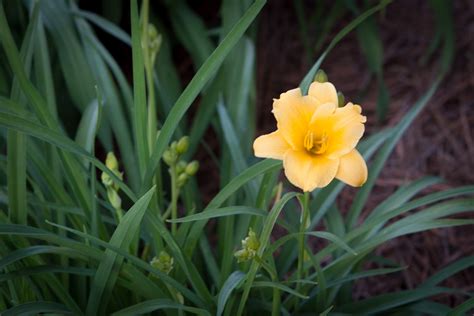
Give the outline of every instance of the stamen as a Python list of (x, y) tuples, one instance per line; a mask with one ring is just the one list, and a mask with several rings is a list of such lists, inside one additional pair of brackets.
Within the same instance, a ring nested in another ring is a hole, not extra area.
[(308, 131), (304, 139), (304, 148), (309, 152), (313, 154), (322, 154), (327, 150), (328, 144), (328, 136), (326, 132), (325, 131), (319, 139), (315, 137), (313, 132), (312, 131)]
[(313, 132), (310, 131), (309, 130), (304, 139), (304, 146), (306, 150), (311, 151), (311, 150), (313, 147), (313, 143), (314, 139), (313, 138)]

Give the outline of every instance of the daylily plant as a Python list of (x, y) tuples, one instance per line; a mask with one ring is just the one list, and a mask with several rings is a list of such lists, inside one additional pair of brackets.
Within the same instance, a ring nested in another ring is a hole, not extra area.
[(363, 186), (367, 178), (367, 167), (363, 158), (355, 148), (363, 134), (366, 117), (361, 114), (361, 106), (349, 103), (342, 107), (338, 107), (338, 96), (334, 85), (328, 82), (312, 82), (307, 95), (302, 96), (300, 88), (293, 89), (281, 94), (279, 99), (274, 99), (273, 112), (277, 122), (277, 130), (269, 134), (263, 135), (256, 139), (253, 146), (256, 157), (270, 158), (282, 160), (286, 176), (291, 183), (306, 192), (326, 186), (335, 178), (355, 187)]

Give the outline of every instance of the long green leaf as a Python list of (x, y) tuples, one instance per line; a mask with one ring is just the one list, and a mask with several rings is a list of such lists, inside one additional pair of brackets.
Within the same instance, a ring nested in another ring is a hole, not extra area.
[(445, 293), (452, 293), (454, 290), (438, 287), (424, 289), (426, 288), (412, 290), (408, 290), (394, 293), (385, 294), (367, 299), (357, 302), (344, 305), (336, 309), (336, 311), (344, 312), (369, 314), (374, 313), (380, 313), (396, 307), (422, 299)]
[(422, 286), (431, 287), (435, 286), (442, 282), (442, 281), (455, 274), (474, 265), (474, 256), (470, 256), (461, 259), (449, 265), (436, 273), (423, 282)]
[(172, 301), (168, 299), (155, 299), (139, 303), (116, 312), (111, 315), (116, 316), (128, 316), (139, 315), (149, 313), (154, 311), (171, 309), (174, 310), (184, 311), (192, 314), (203, 315), (211, 315), (210, 313), (202, 309), (186, 306)]
[[(107, 249), (103, 260), (99, 266), (92, 282), (86, 313), (89, 315), (95, 315), (98, 313), (103, 314), (106, 310), (111, 293), (118, 275), (123, 258), (114, 252)], [(130, 244), (138, 229), (147, 209), (148, 205), (155, 190), (154, 186), (134, 204), (134, 205), (125, 215), (112, 236), (110, 244), (125, 250)]]
[(206, 211), (184, 217), (173, 220), (166, 220), (171, 223), (179, 223), (190, 222), (209, 219), (218, 217), (222, 217), (241, 214), (261, 216), (266, 216), (267, 212), (263, 211), (263, 210), (251, 207), (243, 206), (229, 206), (224, 208), (212, 209), (206, 210)]
[[(256, 256), (261, 257), (263, 256), (265, 250), (269, 243), (269, 239), (274, 226), (279, 215), (283, 208), (289, 200), (295, 197), (298, 193), (286, 193), (273, 207), (266, 219), (261, 233), (259, 238), (260, 242), (260, 246), (257, 252)], [(240, 316), (243, 312), (253, 283), (257, 272), (260, 266), (257, 260), (253, 260), (251, 264), (244, 286), (243, 293), (240, 301), (238, 310), (237, 315)]]
[(398, 141), (416, 117), (432, 97), (439, 85), (443, 76), (439, 76), (433, 83), (430, 88), (414, 105), (398, 124), (395, 128), (395, 133), (384, 145), (376, 157), (371, 167), (371, 171), (369, 174), (367, 181), (364, 185), (358, 192), (349, 211), (346, 222), (346, 226), (349, 228), (353, 227), (357, 221), (365, 203), (387, 159)]
[[(268, 171), (277, 169), (281, 167), (281, 163), (282, 162), (270, 159), (266, 159), (250, 167), (236, 177), (229, 183), (213, 198), (204, 211), (219, 208), (229, 197), (250, 180)], [(191, 256), (194, 250), (198, 240), (207, 222), (206, 219), (195, 223), (192, 227), (184, 247), (184, 252), (189, 256)]]
[(94, 13), (89, 12), (82, 10), (77, 9), (72, 11), (72, 13), (78, 16), (86, 19), (93, 23), (99, 27), (106, 32), (120, 40), (124, 43), (131, 46), (132, 44), (130, 36), (126, 32), (121, 29), (115, 24), (100, 16)]
[(203, 64), (176, 102), (163, 125), (163, 127), (154, 147), (147, 170), (146, 171), (144, 181), (145, 188), (149, 185), (163, 153), (171, 139), (176, 128), (179, 122), (191, 105), (194, 100), (205, 85), (215, 73), (227, 55), (244, 33), (256, 17), (265, 4), (266, 0), (256, 0), (252, 6), (247, 11), (219, 45)]
[[(25, 224), (27, 220), (26, 175), (27, 139), (24, 134), (9, 130), (7, 136), (7, 180), (9, 201), (8, 205), (9, 211), (9, 215), (13, 222)], [(39, 6), (35, 5), (33, 11), (32, 17), (28, 26), (22, 45), (20, 53), (22, 60), (27, 68), (26, 71), (28, 74), (31, 67), (32, 57), (35, 47), (35, 40), (38, 26)], [(11, 94), (11, 98), (23, 105), (25, 101), (18, 84), (17, 80), (14, 80)]]
[(2, 312), (3, 316), (29, 315), (35, 315), (45, 313), (55, 313), (68, 315), (73, 314), (66, 306), (53, 302), (39, 301), (37, 302), (30, 302), (21, 304)]
[(467, 315), (465, 314), (469, 311), (473, 311), (471, 310), (474, 309), (474, 297), (467, 300), (461, 304), (459, 305), (448, 313), (447, 316), (460, 316)]
[(298, 297), (304, 299), (308, 299), (309, 297), (298, 292), (292, 289), (291, 288), (280, 283), (267, 281), (256, 281), (252, 283), (252, 288), (265, 287), (277, 288), (278, 289), (293, 295), (293, 296)]
[(0, 113), (0, 125), (4, 127), (9, 128), (23, 132), (29, 135), (43, 140), (56, 146), (85, 158), (89, 161), (93, 163), (96, 167), (110, 175), (120, 188), (134, 201), (136, 200), (136, 196), (126, 184), (121, 180), (109, 169), (100, 161), (68, 138), (44, 126), (17, 116), (6, 113)]
[(221, 316), (225, 308), (227, 301), (231, 294), (234, 289), (237, 288), (244, 278), (245, 278), (246, 274), (241, 271), (234, 271), (227, 279), (224, 283), (218, 295), (217, 306), (217, 311), (216, 316)]
[[(117, 247), (96, 237), (68, 227), (51, 223), (51, 225), (61, 228), (74, 234), (83, 237), (84, 239), (101, 246), (114, 252), (123, 257), (136, 266), (155, 275), (176, 289), (186, 298), (198, 305), (205, 306), (201, 300), (192, 292), (171, 277), (157, 269), (152, 267), (148, 262), (145, 262), (139, 258), (130, 254), (126, 251), (119, 247)], [(23, 227), (19, 225), (0, 225), (0, 233), (13, 234), (13, 235), (22, 233), (24, 235), (57, 242), (62, 245), (64, 242), (63, 238), (58, 240), (56, 235), (50, 234), (46, 234), (40, 230), (29, 227)], [(101, 259), (103, 253), (99, 251), (96, 248), (86, 247), (97, 252), (94, 258)], [(89, 256), (91, 251), (86, 249), (85, 251)], [(124, 268), (127, 268), (126, 264)]]
[(315, 75), (323, 61), (329, 53), (337, 44), (341, 40), (349, 33), (369, 17), (375, 13), (381, 10), (389, 4), (392, 0), (383, 0), (377, 5), (360, 15), (349, 24), (342, 29), (338, 34), (336, 34), (326, 49), (312, 67), (301, 82), (300, 87), (303, 95), (307, 94), (310, 85), (313, 81)]
[(58, 254), (65, 255), (77, 258), (84, 258), (82, 254), (76, 250), (65, 247), (48, 246), (33, 246), (16, 250), (5, 256), (0, 260), (0, 269), (2, 269), (8, 265), (23, 259), (33, 256), (43, 254)]

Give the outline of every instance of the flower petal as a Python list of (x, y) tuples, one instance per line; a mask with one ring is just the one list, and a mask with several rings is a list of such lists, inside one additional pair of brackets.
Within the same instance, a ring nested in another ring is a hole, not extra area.
[(360, 106), (349, 103), (346, 106), (336, 109), (332, 118), (332, 125), (330, 135), (329, 146), (327, 151), (329, 158), (334, 159), (338, 158), (348, 153), (353, 150), (362, 136), (365, 130), (364, 124), (366, 121), (366, 117), (362, 115)]
[(367, 166), (363, 158), (358, 151), (355, 149), (340, 158), (340, 162), (338, 172), (337, 170), (336, 178), (352, 186), (356, 187), (360, 187), (366, 182), (368, 174)]
[(315, 188), (327, 186), (334, 178), (337, 172), (339, 164), (339, 160), (331, 160), (321, 156), (313, 155), (309, 154), (305, 151), (300, 151), (288, 150), (284, 158), (284, 166), (285, 174), (291, 183), (306, 192), (313, 191)]
[(280, 99), (275, 99), (273, 105), (273, 112), (277, 121), (278, 129), (291, 147), (296, 150), (302, 149), (304, 138), (307, 132), (308, 126), (312, 116), (317, 106), (316, 101), (310, 97), (301, 95), (301, 91), (298, 87), (297, 89), (290, 90), (280, 95)]
[(317, 82), (313, 82), (310, 86), (308, 93), (308, 95), (312, 96), (318, 100), (319, 104), (330, 103), (331, 103), (337, 106), (338, 105), (338, 101), (337, 92), (333, 84), (332, 84), (328, 82), (323, 83)]
[(281, 135), (280, 131), (276, 131), (259, 137), (255, 140), (253, 145), (255, 156), (265, 158), (271, 158), (276, 159), (283, 160), (285, 152), (291, 147), (289, 145)]
[(331, 103), (325, 103), (320, 105), (319, 105), (316, 110), (315, 110), (311, 119), (311, 124), (315, 123), (316, 122), (320, 119), (324, 119), (333, 114), (334, 114), (337, 107), (335, 104)]

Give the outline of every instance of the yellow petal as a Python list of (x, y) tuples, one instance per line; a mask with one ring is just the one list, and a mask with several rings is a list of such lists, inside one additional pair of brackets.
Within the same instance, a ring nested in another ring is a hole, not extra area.
[(317, 109), (315, 110), (311, 119), (311, 124), (315, 123), (316, 122), (320, 119), (324, 119), (331, 115), (335, 113), (336, 107), (337, 106), (333, 103), (324, 103), (317, 107)]
[(337, 92), (333, 84), (332, 84), (328, 82), (323, 83), (317, 82), (313, 82), (310, 86), (308, 93), (308, 95), (312, 96), (318, 100), (319, 104), (330, 103), (335, 104), (333, 105), (338, 105), (338, 101)]
[(338, 172), (337, 170), (336, 178), (352, 186), (356, 187), (360, 187), (366, 182), (368, 174), (367, 166), (363, 158), (358, 151), (355, 149), (340, 158), (340, 162)]
[(291, 183), (306, 192), (312, 191), (316, 188), (325, 187), (333, 180), (337, 172), (339, 164), (339, 160), (331, 160), (321, 156), (313, 155), (309, 154), (305, 151), (298, 151), (288, 150), (284, 158), (284, 166), (285, 174)]
[(276, 159), (283, 160), (284, 155), (290, 147), (289, 145), (282, 136), (278, 130), (276, 131), (259, 137), (255, 140), (253, 145), (255, 156), (265, 158), (271, 158)]
[(302, 96), (299, 88), (288, 91), (280, 95), (280, 99), (274, 99), (273, 112), (277, 121), (278, 130), (292, 148), (296, 150), (303, 148), (303, 141), (308, 129), (308, 125), (315, 110), (317, 105), (313, 98), (306, 96)]
[(335, 159), (349, 153), (352, 149), (353, 150), (362, 136), (365, 130), (364, 124), (366, 121), (366, 117), (360, 114), (361, 112), (360, 106), (349, 103), (346, 106), (336, 109), (332, 118), (331, 117), (332, 124), (328, 149), (327, 152), (329, 158)]

